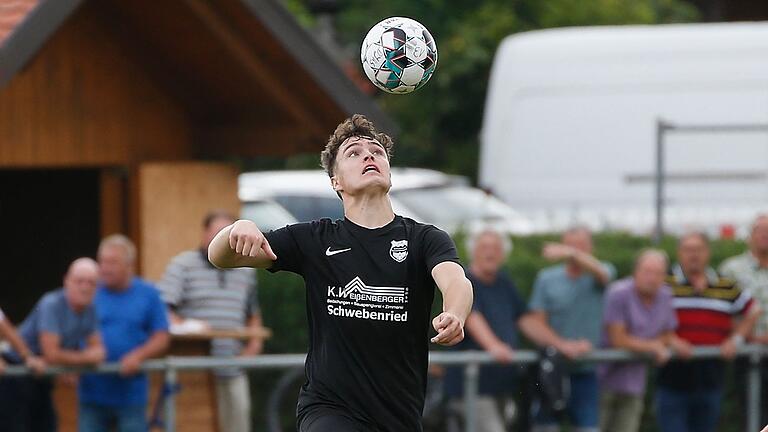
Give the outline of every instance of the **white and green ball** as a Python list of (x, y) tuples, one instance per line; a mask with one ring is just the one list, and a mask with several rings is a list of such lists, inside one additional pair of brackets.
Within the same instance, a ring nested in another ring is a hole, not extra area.
[(364, 39), (361, 48), (361, 59), (364, 72), (374, 85), (386, 92), (397, 94), (409, 93), (423, 86), (431, 77), (436, 67), (438, 58), (437, 47), (433, 37), (423, 25), (413, 19), (402, 17), (390, 17), (373, 26)]

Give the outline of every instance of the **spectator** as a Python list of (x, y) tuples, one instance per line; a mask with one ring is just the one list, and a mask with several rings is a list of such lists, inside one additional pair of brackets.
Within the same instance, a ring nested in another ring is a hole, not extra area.
[[(658, 366), (666, 363), (671, 355), (670, 348), (679, 346), (679, 341), (674, 334), (677, 322), (670, 288), (664, 284), (668, 260), (666, 253), (659, 250), (648, 249), (638, 254), (632, 277), (612, 283), (605, 297), (603, 323), (604, 335), (604, 346), (629, 350), (650, 355)], [(643, 409), (643, 402), (647, 376), (647, 365), (643, 362), (601, 364), (598, 368), (601, 388), (600, 427), (601, 432), (638, 432)]]
[[(52, 365), (75, 366), (95, 365), (103, 361), (105, 354), (97, 329), (93, 301), (98, 275), (98, 268), (95, 262), (88, 258), (79, 258), (71, 264), (64, 278), (64, 287), (48, 293), (41, 298), (19, 328), (19, 333), (26, 346), (14, 346), (15, 351), (4, 353), (7, 362), (19, 364), (24, 358), (29, 365), (30, 354), (42, 355), (46, 362)], [(0, 430), (7, 432), (48, 432), (57, 430), (56, 416), (51, 395), (53, 383), (50, 377), (9, 377), (0, 378)]]
[[(536, 323), (512, 280), (505, 272), (500, 270), (511, 248), (509, 239), (488, 228), (471, 237), (467, 247), (473, 256), (467, 276), (474, 288), (474, 303), (465, 325), (467, 332), (465, 339), (453, 348), (457, 350), (484, 350), (490, 353), (500, 365), (481, 366), (479, 378), (479, 396), (476, 401), (476, 430), (480, 432), (503, 432), (508, 429), (500, 407), (510, 402), (517, 385), (516, 369), (508, 364), (514, 359), (514, 349), (519, 344), (518, 327), (530, 338), (536, 341), (541, 341)], [(446, 378), (446, 394), (457, 412), (463, 409), (459, 398), (463, 396), (463, 368), (455, 367), (448, 370)]]
[[(183, 252), (172, 259), (158, 285), (165, 303), (169, 306), (172, 321), (178, 323), (187, 318), (203, 320), (213, 329), (241, 329), (247, 325), (252, 328), (260, 328), (262, 324), (256, 294), (256, 273), (254, 268), (222, 269), (214, 267), (207, 259), (208, 245), (218, 232), (235, 221), (234, 216), (222, 211), (212, 211), (204, 219), (201, 245), (199, 249)], [(245, 432), (251, 430), (250, 405), (250, 393), (247, 377), (241, 369), (230, 369), (215, 370), (219, 428), (223, 432)], [(262, 338), (252, 338), (244, 348), (239, 341), (232, 339), (217, 339), (212, 342), (211, 355), (220, 357), (253, 356), (262, 352)]]
[[(672, 287), (678, 323), (677, 335), (690, 345), (719, 345), (722, 358), (729, 360), (734, 358), (738, 348), (750, 332), (757, 318), (757, 307), (747, 291), (742, 291), (733, 280), (720, 277), (709, 265), (710, 254), (707, 236), (699, 232), (692, 232), (681, 237), (678, 244), (677, 255), (679, 263), (673, 267), (668, 282)], [(715, 430), (719, 416), (725, 370), (724, 362), (719, 359), (703, 359), (690, 361), (673, 360), (659, 370), (656, 395), (657, 417), (662, 432), (709, 432)], [(745, 317), (735, 326), (732, 317), (736, 315)]]
[(98, 324), (106, 347), (108, 362), (120, 362), (120, 375), (83, 375), (80, 384), (79, 432), (106, 431), (114, 424), (120, 432), (146, 431), (148, 427), (145, 416), (148, 393), (148, 380), (146, 374), (139, 373), (142, 361), (162, 354), (167, 348), (169, 340), (166, 310), (155, 287), (134, 275), (134, 265), (136, 257), (135, 245), (124, 235), (111, 235), (102, 240), (98, 252), (101, 279), (95, 298)]
[[(547, 268), (539, 272), (535, 281), (529, 307), (537, 325), (546, 329), (544, 341), (546, 345), (551, 345), (568, 358), (575, 359), (591, 351), (600, 341), (601, 328), (602, 305), (603, 289), (615, 277), (615, 269), (611, 264), (597, 260), (592, 254), (592, 234), (585, 228), (573, 228), (563, 234), (562, 243), (548, 243), (543, 250), (543, 256), (550, 261), (565, 261), (565, 263)], [(571, 391), (566, 413), (573, 427), (580, 431), (598, 431), (598, 384), (594, 366), (589, 364), (574, 365), (570, 367), (569, 375)], [(533, 402), (534, 431), (559, 431), (556, 419), (539, 403)]]
[[(17, 330), (13, 325), (6, 317), (2, 310), (0, 310), (0, 337), (9, 343), (10, 347), (16, 352), (25, 365), (35, 373), (40, 374), (46, 369), (45, 361), (39, 356), (34, 354), (20, 335)], [(8, 363), (0, 356), (0, 375), (4, 370)]]
[[(751, 341), (757, 343), (768, 344), (768, 214), (762, 214), (757, 217), (753, 223), (750, 236), (748, 242), (749, 250), (742, 254), (730, 258), (723, 262), (720, 268), (720, 273), (725, 277), (735, 280), (742, 289), (749, 291), (762, 311), (757, 321)], [(764, 358), (762, 362), (762, 368), (761, 400), (768, 404), (768, 361)], [(745, 382), (746, 367), (739, 367), (736, 371), (740, 385)], [(762, 410), (761, 417), (761, 423), (768, 424), (768, 410)], [(748, 363), (746, 359), (742, 359), (744, 366)]]

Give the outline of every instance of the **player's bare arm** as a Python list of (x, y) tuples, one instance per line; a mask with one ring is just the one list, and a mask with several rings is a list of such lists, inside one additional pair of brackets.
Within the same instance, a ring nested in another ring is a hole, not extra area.
[(473, 289), (470, 281), (466, 278), (463, 268), (455, 262), (447, 261), (435, 266), (432, 270), (432, 276), (443, 295), (443, 312), (433, 319), (433, 326), (438, 333), (431, 341), (438, 344), (449, 346), (459, 343), (464, 337), (464, 324), (471, 311), (473, 299)]
[(259, 229), (254, 222), (247, 220), (239, 220), (220, 231), (210, 244), (208, 251), (209, 262), (220, 268), (252, 267), (257, 268), (269, 268), (277, 257), (271, 248), (263, 233)]

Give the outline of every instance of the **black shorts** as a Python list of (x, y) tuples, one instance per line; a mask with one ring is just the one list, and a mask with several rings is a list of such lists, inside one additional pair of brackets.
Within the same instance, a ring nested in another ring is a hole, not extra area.
[(367, 432), (374, 431), (377, 429), (366, 425), (341, 411), (335, 409), (326, 408), (312, 410), (299, 418), (298, 423), (298, 432)]

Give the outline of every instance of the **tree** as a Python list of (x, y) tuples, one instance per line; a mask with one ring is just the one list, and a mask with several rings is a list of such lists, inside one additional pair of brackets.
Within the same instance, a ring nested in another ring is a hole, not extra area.
[(415, 93), (408, 95), (389, 95), (381, 93), (377, 96), (382, 106), (398, 123), (401, 128), (393, 163), (400, 166), (423, 166), (476, 178), (478, 168), (479, 138), (488, 79), (495, 51), (503, 38), (518, 32), (566, 26), (622, 24), (646, 24), (695, 21), (698, 17), (695, 7), (681, 0), (479, 0), (468, 2), (445, 0), (389, 0), (385, 2), (372, 2), (365, 0), (340, 0), (341, 6), (336, 23), (339, 41), (351, 56), (356, 56), (363, 37), (373, 24), (388, 16), (407, 16), (418, 20), (428, 28), (437, 41), (439, 58), (437, 70), (429, 83)]

